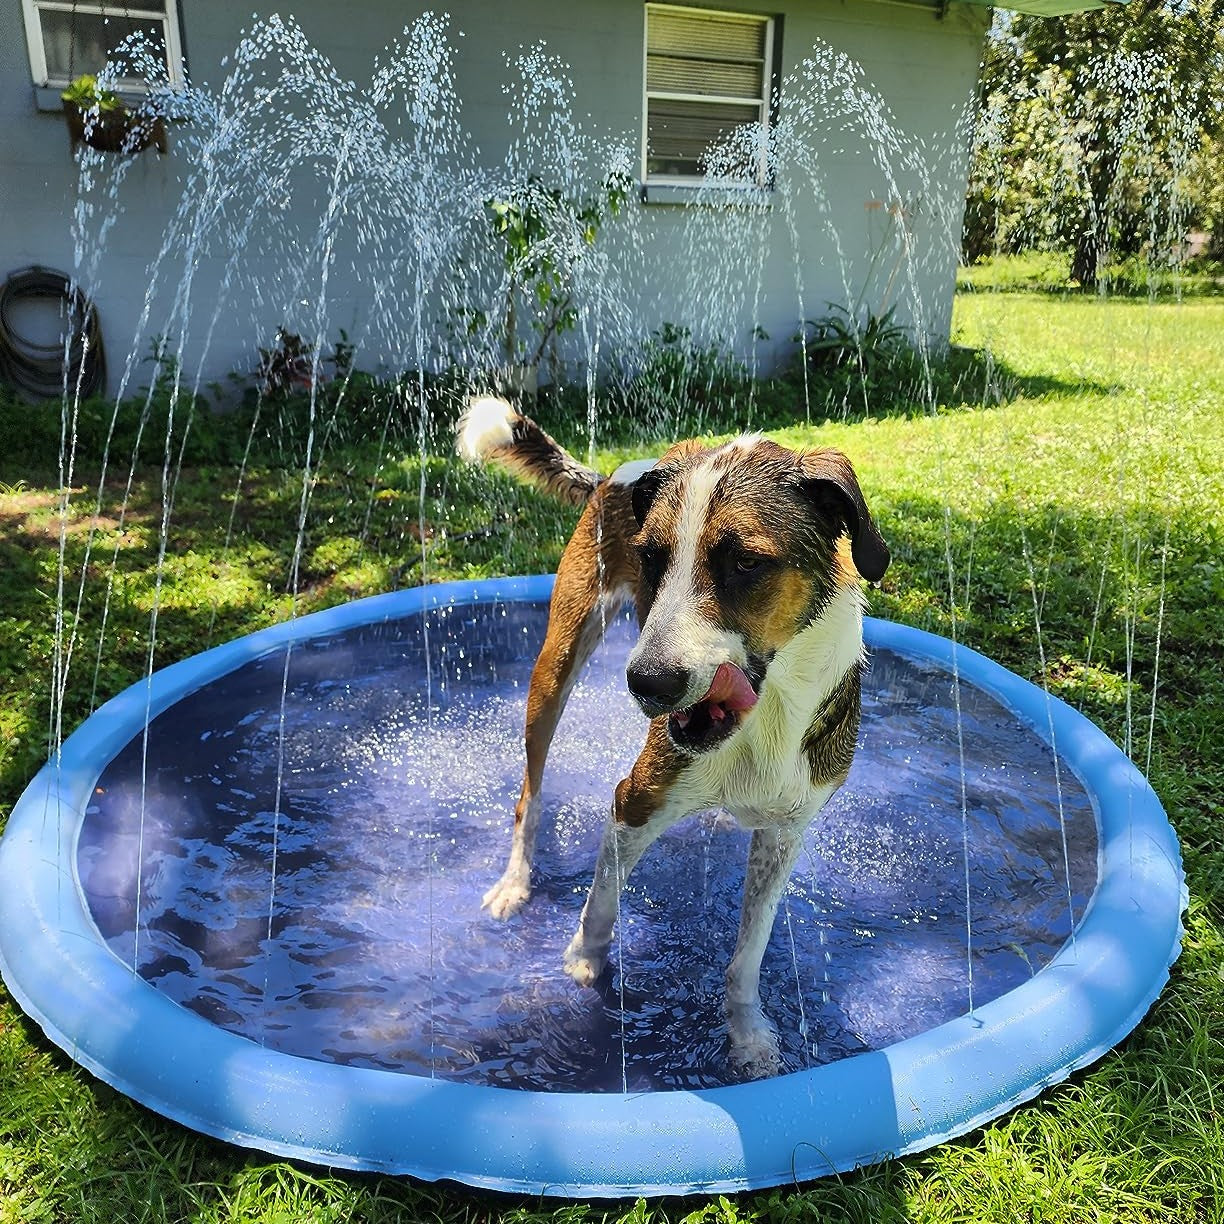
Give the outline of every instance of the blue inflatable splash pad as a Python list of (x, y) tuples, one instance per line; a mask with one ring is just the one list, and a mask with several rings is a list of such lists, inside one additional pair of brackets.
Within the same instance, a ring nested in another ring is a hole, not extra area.
[(1124, 755), (1077, 712), (970, 650), (914, 629), (870, 620), (861, 745), (850, 779), (814, 825), (781, 910), (762, 974), (762, 999), (781, 1036), (785, 1072), (768, 1080), (737, 1084), (726, 1057), (721, 980), (734, 943), (747, 836), (718, 812), (692, 817), (657, 843), (629, 881), (609, 972), (592, 990), (575, 987), (559, 963), (585, 894), (612, 787), (636, 755), (646, 724), (625, 693), (622, 671), (634, 629), (618, 619), (572, 695), (546, 775), (546, 814), (532, 902), (507, 924), (483, 914), (478, 899), (502, 869), (522, 767), (521, 736), (528, 678), (546, 623), (551, 577), (417, 588), (308, 616), (211, 650), (140, 682), (92, 715), (22, 795), (0, 844), (0, 969), (17, 1002), (80, 1064), (146, 1106), (214, 1137), (327, 1165), (574, 1197), (740, 1190), (817, 1177), (929, 1146), (976, 1127), (1096, 1059), (1133, 1029), (1159, 992), (1179, 948), (1184, 889), (1177, 842), (1153, 792)]

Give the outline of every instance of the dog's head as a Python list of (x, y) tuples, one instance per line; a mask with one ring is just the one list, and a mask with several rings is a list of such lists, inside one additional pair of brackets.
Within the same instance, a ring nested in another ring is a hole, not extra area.
[[(709, 752), (728, 740), (754, 705), (775, 655), (817, 617), (842, 586), (858, 582), (854, 570), (869, 580), (879, 580), (889, 563), (889, 553), (867, 509), (850, 462), (836, 450), (796, 453), (761, 438), (746, 437), (712, 449), (682, 443), (632, 485), (632, 506), (639, 530), (633, 542), (638, 556), (637, 610), (643, 632), (627, 663), (629, 690), (648, 717), (668, 716), (667, 730), (676, 747), (691, 755)], [(848, 536), (852, 567), (838, 542)]]

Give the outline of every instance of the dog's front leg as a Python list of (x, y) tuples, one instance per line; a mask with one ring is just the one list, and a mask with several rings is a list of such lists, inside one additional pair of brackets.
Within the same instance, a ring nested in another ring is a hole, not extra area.
[(619, 906), (619, 897), (628, 876), (643, 854), (663, 830), (654, 820), (636, 828), (618, 820), (614, 807), (605, 826), (591, 886), (575, 933), (564, 955), (564, 969), (579, 985), (588, 986), (598, 979), (605, 966)]
[(739, 932), (735, 951), (726, 975), (726, 996), (731, 1058), (737, 1070), (746, 1076), (755, 1078), (778, 1073), (781, 1063), (776, 1032), (762, 1011), (759, 990), (760, 970), (780, 902), (803, 843), (806, 821), (755, 829), (751, 840)]
[(577, 929), (563, 957), (565, 969), (578, 984), (588, 986), (600, 976), (605, 966), (618, 911), (620, 894), (627, 878), (643, 854), (657, 838), (683, 816), (696, 808), (677, 794), (673, 785), (684, 766), (668, 740), (663, 719), (652, 722), (646, 744), (628, 776), (617, 785), (614, 804), (604, 829), (593, 878)]

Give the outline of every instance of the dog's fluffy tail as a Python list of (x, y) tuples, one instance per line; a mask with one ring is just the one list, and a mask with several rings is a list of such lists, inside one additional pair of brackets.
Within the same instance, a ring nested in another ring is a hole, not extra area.
[(585, 505), (602, 479), (598, 472), (580, 463), (535, 422), (517, 411), (503, 398), (487, 396), (472, 399), (456, 426), (458, 453), (470, 462), (493, 462), (525, 481), (570, 504)]

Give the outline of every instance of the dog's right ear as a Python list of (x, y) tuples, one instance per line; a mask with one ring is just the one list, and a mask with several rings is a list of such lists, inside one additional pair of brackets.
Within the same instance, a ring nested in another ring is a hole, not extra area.
[(668, 469), (654, 465), (634, 482), (631, 488), (631, 502), (633, 514), (639, 529), (644, 526), (645, 520), (661, 489), (668, 481), (672, 474)]

